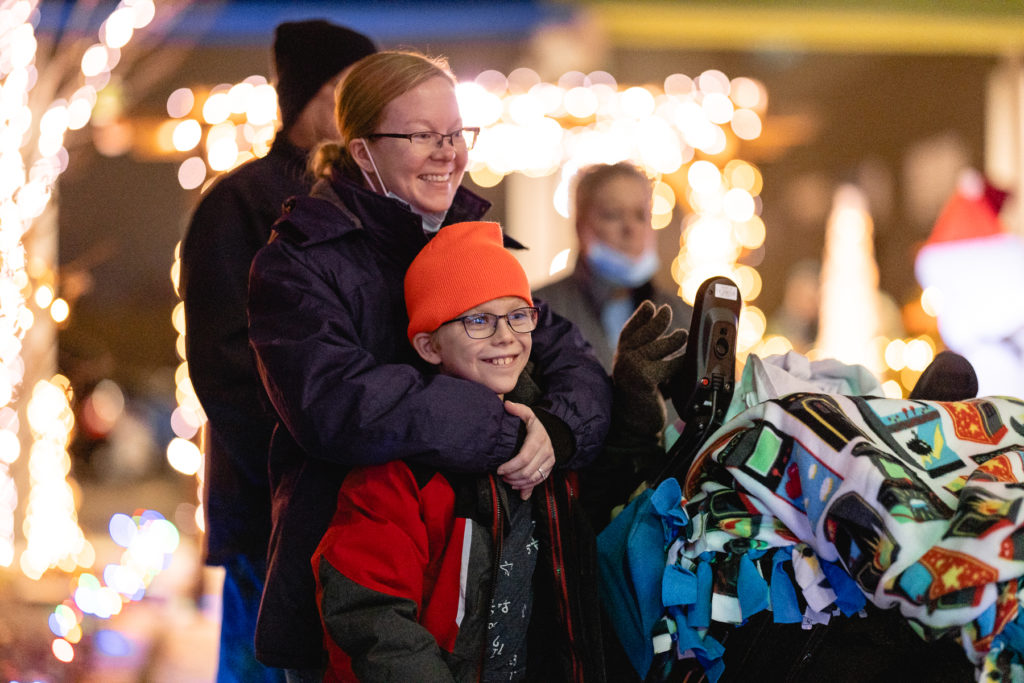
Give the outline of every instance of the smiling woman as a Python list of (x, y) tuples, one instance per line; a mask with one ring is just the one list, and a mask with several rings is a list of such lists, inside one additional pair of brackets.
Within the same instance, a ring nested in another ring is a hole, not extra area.
[[(396, 98), (386, 109), (378, 128), (387, 131), (404, 131), (404, 133), (375, 133), (351, 142), (348, 147), (371, 187), (383, 194), (391, 192), (406, 199), (414, 211), (424, 216), (444, 213), (450, 205), (455, 191), (461, 183), (468, 158), (468, 152), (464, 136), (460, 136), (462, 123), (452, 81), (439, 75)], [(447, 144), (441, 135), (453, 130)], [(407, 134), (412, 136), (406, 141), (396, 136)]]
[[(316, 669), (323, 660), (323, 634), (316, 604), (316, 588), (309, 561), (331, 519), (341, 482), (353, 466), (389, 463), (408, 458), (439, 469), (491, 475), (525, 498), (558, 467), (580, 468), (596, 456), (609, 422), (610, 390), (607, 377), (573, 325), (540, 305), (534, 332), (526, 331), (513, 310), (533, 306), (521, 267), (515, 291), (492, 291), (484, 272), (487, 297), (465, 302), (441, 284), (442, 271), (414, 290), (444, 292), (445, 312), (421, 330), (445, 335), (449, 349), (459, 349), (457, 370), (472, 369), (473, 378), (501, 379), (493, 387), (428, 369), (412, 347), (402, 281), (416, 254), (464, 221), (477, 221), (490, 205), (461, 186), (473, 133), (464, 128), (455, 94), (455, 81), (444, 63), (411, 52), (382, 52), (357, 62), (342, 84), (336, 106), (341, 142), (321, 147), (312, 164), (319, 180), (308, 197), (292, 197), (276, 227), (276, 237), (258, 253), (250, 271), (249, 332), (264, 382), (281, 422), (270, 455), (271, 488), (276, 512), (256, 642), (257, 657), (266, 664), (289, 669)], [(541, 407), (504, 403), (497, 395), (511, 390), (531, 350), (547, 390)], [(466, 326), (442, 324), (467, 313), (516, 316), (487, 339), (470, 338)], [(495, 262), (516, 261), (504, 248), (519, 245), (497, 233)], [(385, 634), (393, 639), (409, 632), (410, 623)], [(423, 670), (405, 676), (422, 680)]]

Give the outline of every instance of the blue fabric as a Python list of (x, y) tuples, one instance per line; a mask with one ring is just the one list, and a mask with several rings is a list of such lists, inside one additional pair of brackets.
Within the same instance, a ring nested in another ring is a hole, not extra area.
[(709, 628), (711, 617), (711, 603), (713, 588), (713, 579), (712, 570), (709, 560), (711, 553), (706, 553), (701, 556), (697, 569), (697, 588), (696, 601), (688, 616), (688, 625), (694, 628)]
[(285, 680), (284, 671), (265, 666), (256, 660), (254, 652), (254, 637), (256, 622), (265, 575), (265, 563), (242, 555), (237, 555), (225, 564), (225, 576), (222, 593), (222, 610), (217, 683), (249, 683), (253, 682), (278, 683)]
[(1005, 626), (1000, 637), (1005, 641), (1010, 648), (1018, 653), (1024, 652), (1024, 628), (1017, 621), (1013, 621)]
[(598, 537), (597, 542), (602, 600), (621, 643), (634, 668), (642, 679), (647, 676), (654, 656), (651, 638), (656, 623), (663, 616), (665, 604), (677, 604), (672, 597), (694, 588), (702, 595), (702, 579), (710, 596), (710, 574), (696, 576), (676, 566), (666, 576), (666, 551), (668, 544), (682, 533), (689, 520), (681, 505), (682, 497), (679, 483), (673, 477), (662, 482), (656, 490), (645, 490), (627, 506)]
[(849, 616), (856, 614), (866, 606), (866, 597), (857, 584), (841, 565), (822, 560), (820, 564), (823, 572), (836, 595), (836, 605), (844, 615)]
[(692, 572), (671, 564), (665, 570), (662, 585), (662, 599), (665, 606), (691, 605), (697, 590), (697, 576)]
[(737, 594), (743, 618), (748, 619), (755, 614), (769, 607), (769, 595), (768, 584), (760, 574), (753, 561), (758, 553), (745, 553), (740, 557), (737, 590)]
[(996, 605), (992, 604), (977, 618), (978, 630), (981, 637), (987, 636), (993, 632), (995, 626), (996, 610)]
[(792, 551), (789, 547), (777, 549), (773, 556), (773, 566), (771, 582), (771, 601), (775, 623), (799, 623), (803, 620), (796, 591), (790, 578), (783, 565), (791, 561)]
[(652, 507), (661, 520), (663, 531), (663, 541), (666, 546), (680, 536), (689, 522), (689, 518), (682, 506), (682, 494), (680, 486), (677, 480), (669, 477), (656, 488), (651, 498)]
[(624, 509), (597, 538), (601, 596), (614, 628), (631, 663), (642, 679), (646, 676), (653, 658), (653, 647), (650, 635), (655, 624), (662, 612), (661, 595), (661, 581), (665, 566), (663, 531), (660, 521), (654, 514), (651, 499), (653, 492), (646, 489)]

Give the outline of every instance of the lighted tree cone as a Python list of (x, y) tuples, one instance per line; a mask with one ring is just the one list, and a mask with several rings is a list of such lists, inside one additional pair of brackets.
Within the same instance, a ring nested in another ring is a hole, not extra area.
[(872, 341), (878, 333), (880, 325), (878, 273), (873, 244), (873, 224), (863, 192), (854, 185), (843, 185), (836, 191), (832, 210), (827, 227), (822, 270), (819, 335), (816, 345), (822, 358), (834, 358), (848, 364), (860, 364), (877, 371), (878, 362), (871, 355)]
[(931, 236), (916, 256), (916, 277), (923, 288), (934, 288), (938, 296), (938, 329), (946, 346), (966, 357), (977, 371), (979, 395), (1024, 396), (1024, 276), (1024, 240), (1007, 232), (997, 214), (1006, 195), (995, 190), (974, 170), (963, 175), (955, 191), (934, 225)]

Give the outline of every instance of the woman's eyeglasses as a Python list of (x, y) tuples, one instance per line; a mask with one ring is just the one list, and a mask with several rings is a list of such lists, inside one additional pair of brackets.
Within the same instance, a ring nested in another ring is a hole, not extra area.
[(447, 134), (430, 131), (424, 131), (404, 134), (400, 133), (376, 133), (366, 136), (371, 139), (382, 138), (389, 138), (406, 139), (413, 145), (427, 150), (433, 147), (442, 148), (446, 139), (453, 148), (471, 150), (480, 131), (480, 127), (465, 127)]

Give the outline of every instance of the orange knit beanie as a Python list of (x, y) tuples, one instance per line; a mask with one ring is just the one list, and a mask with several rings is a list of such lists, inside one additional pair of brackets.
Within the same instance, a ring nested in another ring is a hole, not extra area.
[(503, 245), (501, 227), (495, 222), (462, 222), (443, 227), (412, 261), (404, 280), (405, 301), (409, 317), (408, 337), (410, 341), (419, 332), (433, 332), (442, 324), (483, 303), (506, 296), (520, 297), (533, 306), (529, 283), (525, 272), (517, 260)]

